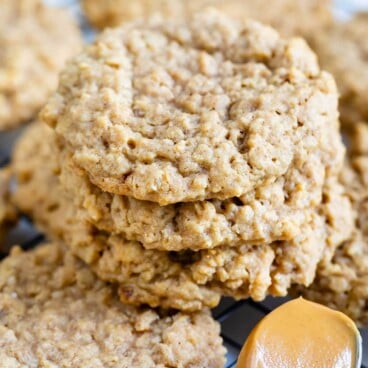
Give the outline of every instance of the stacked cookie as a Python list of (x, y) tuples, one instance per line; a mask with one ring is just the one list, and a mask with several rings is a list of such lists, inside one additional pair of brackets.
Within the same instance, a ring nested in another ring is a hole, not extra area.
[(305, 297), (342, 311), (347, 314), (362, 326), (368, 326), (368, 271), (367, 202), (368, 136), (367, 113), (368, 95), (367, 84), (368, 78), (367, 69), (368, 65), (367, 58), (368, 53), (367, 42), (368, 37), (367, 14), (362, 12), (346, 23), (334, 23), (325, 33), (312, 37), (311, 41), (321, 61), (322, 65), (332, 72), (337, 82), (340, 94), (340, 101), (339, 106), (344, 135), (346, 139), (348, 149), (346, 161), (341, 176), (341, 180), (353, 206), (354, 230), (348, 240), (340, 244), (332, 260), (328, 262), (323, 262), (319, 265), (315, 281), (309, 288), (297, 288), (297, 294), (301, 294)]
[(350, 127), (349, 141), (350, 151), (343, 170), (341, 177), (354, 209), (354, 230), (350, 238), (339, 246), (332, 260), (320, 264), (317, 273), (316, 279), (309, 288), (297, 288), (295, 292), (307, 298), (344, 312), (362, 326), (368, 326), (368, 238), (367, 231), (368, 209), (367, 202), (368, 136), (368, 127), (366, 123), (356, 123)]
[[(18, 189), (15, 198), (22, 210), (31, 214), (51, 237), (64, 240), (73, 252), (92, 268), (101, 279), (118, 284), (120, 298), (124, 303), (193, 311), (215, 306), (222, 295), (260, 300), (268, 294), (285, 295), (292, 284), (308, 285), (313, 281), (317, 265), (322, 260), (330, 260), (337, 246), (350, 235), (352, 224), (350, 204), (339, 181), (344, 152), (338, 129), (337, 92), (332, 77), (319, 69), (315, 56), (301, 39), (284, 40), (273, 30), (256, 22), (237, 23), (214, 11), (208, 10), (185, 21), (156, 19), (128, 24), (118, 29), (106, 31), (67, 65), (60, 77), (59, 88), (42, 111), (40, 123), (30, 128), (15, 152), (14, 164), (18, 179)], [(54, 133), (44, 123), (54, 128)]]

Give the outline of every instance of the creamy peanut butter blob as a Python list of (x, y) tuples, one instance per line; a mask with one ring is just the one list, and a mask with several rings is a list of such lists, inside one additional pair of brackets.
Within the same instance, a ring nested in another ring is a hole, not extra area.
[(342, 368), (359, 367), (361, 361), (362, 341), (358, 330), (352, 320), (342, 313), (333, 310), (321, 305), (300, 298), (286, 303), (275, 310), (258, 323), (248, 338), (240, 354), (236, 368)]

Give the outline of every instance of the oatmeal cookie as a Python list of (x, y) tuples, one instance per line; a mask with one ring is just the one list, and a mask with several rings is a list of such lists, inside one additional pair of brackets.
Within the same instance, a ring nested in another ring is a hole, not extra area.
[(44, 5), (38, 0), (15, 0), (7, 1), (0, 1), (0, 130), (8, 129), (33, 119), (46, 100), (48, 96), (57, 86), (58, 73), (66, 60), (81, 48), (81, 38), (79, 30), (75, 21), (66, 11)]
[(298, 292), (307, 298), (327, 305), (343, 312), (348, 315), (362, 326), (368, 326), (368, 189), (368, 127), (366, 123), (355, 124), (351, 137), (349, 159), (342, 174), (342, 179), (354, 206), (355, 214), (355, 229), (351, 239), (341, 244), (331, 262), (322, 262), (318, 269), (317, 276), (312, 286), (306, 289), (298, 288)]
[[(252, 21), (237, 23), (213, 10), (208, 10), (185, 21), (160, 20), (132, 23), (113, 30), (107, 30), (91, 45), (71, 61), (61, 74), (59, 87), (42, 112), (42, 119), (55, 129), (59, 136), (63, 137), (75, 163), (87, 173), (91, 182), (108, 192), (156, 202), (162, 205), (208, 199), (226, 199), (244, 194), (283, 178), (293, 168), (307, 166), (311, 156), (316, 158), (314, 175), (334, 166), (331, 158), (342, 152), (332, 152), (337, 146), (342, 149), (338, 132), (336, 87), (332, 77), (319, 69), (315, 56), (302, 39), (284, 40), (272, 29)], [(328, 138), (332, 143), (331, 150), (325, 151)]]
[(219, 324), (213, 320), (208, 310), (191, 314), (175, 313), (171, 314), (159, 312), (148, 308), (137, 308), (119, 303), (115, 287), (98, 280), (84, 264), (71, 255), (65, 246), (55, 243), (51, 243), (23, 253), (18, 247), (13, 248), (11, 255), (0, 263), (0, 340), (1, 346), (0, 357), (3, 367), (102, 367), (135, 367), (139, 368), (200, 367), (222, 368), (225, 363), (225, 349), (222, 345)]
[(337, 23), (326, 32), (313, 36), (311, 42), (313, 47), (319, 57), (322, 66), (331, 72), (335, 77), (341, 97), (340, 102), (341, 120), (347, 126), (361, 120), (368, 121), (368, 17), (368, 13), (361, 13), (347, 23)]
[[(13, 154), (12, 166), (16, 179), (16, 188), (11, 195), (11, 202), (22, 212), (31, 215), (33, 211), (39, 214), (36, 216), (32, 216), (41, 230), (53, 235), (53, 238), (61, 239), (63, 235), (73, 218), (73, 213), (70, 207), (62, 202), (59, 197), (63, 195), (62, 189), (59, 186), (58, 174), (60, 170), (58, 161), (55, 156), (55, 147), (56, 141), (51, 139), (54, 135), (52, 129), (38, 122), (34, 122), (25, 129), (23, 134), (17, 141)], [(44, 171), (40, 166), (35, 166), (37, 163), (40, 165), (42, 160), (45, 167)]]
[[(145, 304), (189, 311), (199, 310), (205, 306), (212, 307), (217, 305), (221, 295), (228, 295), (237, 298), (251, 297), (257, 300), (263, 299), (267, 294), (284, 295), (292, 284), (308, 285), (313, 280), (317, 263), (323, 258), (330, 259), (337, 245), (350, 236), (349, 222), (351, 217), (349, 203), (341, 194), (342, 188), (335, 180), (326, 181), (322, 205), (315, 212), (311, 213), (301, 232), (291, 241), (278, 241), (262, 245), (244, 243), (236, 246), (222, 245), (212, 249), (195, 252), (190, 250), (174, 251), (146, 250), (139, 242), (126, 240), (123, 236), (99, 230), (83, 218), (83, 213), (75, 207), (74, 202), (57, 180), (57, 170), (53, 169), (58, 160), (56, 155), (42, 154), (48, 150), (40, 147), (51, 143), (54, 147), (53, 132), (43, 125), (36, 125), (33, 134), (27, 133), (17, 147), (14, 157), (14, 166), (18, 180), (16, 196), (19, 207), (34, 218), (51, 237), (63, 239), (69, 246), (71, 250), (88, 264), (101, 279), (119, 284), (119, 293), (122, 301), (131, 304)], [(27, 198), (44, 198), (37, 205), (27, 202)], [(29, 180), (24, 182), (24, 177)]]
[(328, 263), (324, 263), (319, 266), (316, 278), (312, 285), (305, 289), (298, 288), (296, 294), (302, 295), (307, 299), (321, 303), (333, 308), (341, 311), (348, 315), (361, 326), (368, 327), (368, 321), (368, 242), (365, 234), (364, 238), (358, 230), (349, 241), (343, 243), (338, 249), (332, 261)]
[(222, 246), (209, 250), (172, 252), (152, 250), (145, 250), (140, 243), (126, 241), (120, 236), (111, 235), (91, 229), (86, 233), (70, 234), (69, 243), (73, 252), (92, 267), (101, 279), (119, 283), (119, 293), (122, 301), (134, 305), (146, 304), (191, 311), (200, 309), (204, 306), (215, 307), (219, 300), (212, 294), (231, 296), (237, 299), (252, 298), (256, 300), (262, 300), (269, 294), (277, 296), (284, 296), (292, 284), (309, 285), (314, 278), (316, 266), (319, 259), (323, 258), (326, 245), (331, 248), (336, 247), (327, 236), (324, 222), (318, 216), (314, 216), (311, 223), (305, 224), (303, 233), (291, 242), (276, 242), (266, 245), (245, 244), (234, 247)]
[(160, 13), (166, 18), (179, 18), (186, 17), (195, 12), (202, 10), (206, 7), (211, 6), (236, 19), (241, 19), (246, 17), (250, 17), (271, 25), (286, 35), (300, 35), (309, 34), (315, 31), (317, 27), (329, 24), (332, 20), (330, 0), (273, 0), (271, 6), (269, 0), (229, 0), (225, 1), (221, 0), (137, 0), (133, 1), (125, 0), (83, 0), (82, 5), (88, 20), (97, 28), (113, 27), (127, 21), (133, 20), (140, 17), (148, 17), (155, 13)]
[[(229, 244), (233, 246), (246, 243), (259, 244), (268, 244), (274, 241), (291, 240), (299, 234), (304, 223), (307, 223), (322, 201), (322, 190), (326, 175), (321, 171), (316, 176), (316, 161), (313, 156), (300, 170), (291, 170), (281, 179), (243, 195), (226, 200), (209, 200), (185, 203), (180, 203), (163, 206), (153, 202), (137, 200), (131, 197), (118, 195), (105, 192), (90, 182), (87, 175), (73, 164), (67, 154), (63, 153), (60, 179), (63, 186), (70, 194), (78, 208), (85, 212), (86, 218), (100, 230), (121, 235), (126, 239), (139, 241), (147, 249), (171, 250), (176, 251), (187, 249), (197, 250), (206, 249)], [(341, 160), (337, 157), (335, 168), (340, 167)]]

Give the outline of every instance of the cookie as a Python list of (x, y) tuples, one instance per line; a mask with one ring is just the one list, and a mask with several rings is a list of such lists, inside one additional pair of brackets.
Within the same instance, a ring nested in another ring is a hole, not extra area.
[[(153, 249), (178, 251), (188, 249), (196, 250), (207, 249), (230, 244), (234, 246), (245, 243), (268, 244), (274, 241), (290, 240), (299, 235), (302, 227), (314, 214), (322, 199), (322, 189), (326, 179), (323, 169), (317, 170), (318, 158), (311, 156), (310, 161), (297, 169), (293, 169), (286, 173), (284, 178), (263, 186), (242, 196), (224, 200), (209, 200), (161, 206), (153, 202), (138, 200), (130, 197), (113, 194), (103, 191), (89, 181), (88, 176), (74, 165), (69, 155), (64, 153), (62, 161), (60, 179), (64, 188), (68, 190), (77, 207), (84, 212), (90, 222), (100, 230), (123, 235), (126, 239), (139, 241), (147, 249)], [(334, 171), (342, 166), (343, 156), (338, 154), (335, 159)], [(336, 141), (336, 153), (341, 149), (341, 141)], [(328, 170), (330, 178), (337, 175)], [(325, 142), (332, 144), (334, 138)]]
[(0, 169), (0, 242), (6, 234), (7, 229), (12, 225), (16, 224), (17, 218), (17, 213), (15, 208), (12, 204), (10, 200), (10, 184), (12, 172), (10, 167)]
[[(46, 126), (42, 126), (36, 122), (32, 122), (24, 131), (24, 132), (17, 141), (13, 154), (12, 165), (16, 181), (15, 189), (11, 194), (11, 202), (24, 213), (30, 214), (34, 211), (38, 211), (37, 222), (37, 226), (43, 231), (47, 231), (53, 234), (56, 239), (60, 239), (68, 224), (68, 220), (72, 219), (73, 213), (68, 213), (68, 206), (61, 206), (59, 185), (59, 181), (57, 175), (60, 170), (58, 161), (54, 157), (53, 141), (52, 144), (40, 144), (42, 140), (48, 141), (52, 135), (52, 130)], [(46, 170), (35, 170), (35, 162), (39, 162), (40, 156), (45, 162)], [(52, 215), (52, 219), (48, 218), (47, 214)], [(44, 193), (48, 193), (46, 197)]]
[(348, 315), (362, 327), (368, 326), (368, 310), (367, 306), (368, 294), (368, 255), (367, 238), (362, 236), (360, 232), (354, 234), (351, 240), (344, 243), (338, 249), (332, 261), (319, 267), (316, 278), (311, 287), (302, 290), (298, 289), (296, 295), (302, 295), (306, 298), (320, 303), (341, 311)]
[(355, 222), (356, 227), (350, 240), (341, 244), (337, 250), (331, 262), (323, 262), (319, 267), (316, 279), (311, 287), (297, 291), (308, 298), (344, 312), (362, 326), (368, 326), (368, 200), (368, 194), (367, 190), (368, 184), (368, 128), (366, 123), (355, 124), (354, 131), (350, 138), (351, 152), (343, 172), (342, 177), (347, 191), (354, 206)]
[(277, 241), (267, 244), (244, 243), (236, 246), (222, 245), (212, 249), (195, 252), (190, 250), (174, 251), (147, 250), (138, 241), (128, 241), (122, 236), (99, 230), (85, 219), (74, 203), (73, 199), (57, 180), (57, 155), (50, 155), (44, 146), (56, 147), (55, 136), (48, 127), (38, 124), (28, 131), (19, 142), (14, 155), (14, 167), (17, 177), (17, 190), (14, 197), (20, 209), (29, 214), (47, 233), (51, 237), (63, 239), (78, 256), (93, 269), (101, 279), (119, 284), (119, 294), (123, 302), (136, 305), (145, 304), (189, 311), (198, 310), (206, 306), (213, 307), (217, 305), (221, 295), (228, 295), (237, 298), (251, 297), (259, 301), (269, 294), (276, 295), (285, 295), (292, 284), (310, 284), (313, 280), (317, 264), (323, 258), (330, 259), (337, 245), (350, 236), (350, 209), (348, 200), (342, 196), (342, 186), (334, 180), (326, 182), (322, 205), (314, 212), (303, 226), (303, 231), (291, 241)]
[(146, 308), (137, 308), (121, 304), (117, 297), (115, 287), (98, 280), (84, 264), (78, 260), (62, 245), (51, 243), (23, 253), (18, 247), (13, 248), (11, 255), (0, 263), (0, 335), (1, 347), (0, 356), (3, 367), (122, 367), (163, 367), (223, 367), (225, 362), (225, 349), (222, 345), (219, 324), (213, 320), (208, 310), (187, 315), (181, 313), (165, 314)]
[(284, 40), (273, 30), (256, 22), (237, 23), (213, 10), (209, 10), (186, 21), (160, 20), (132, 23), (114, 30), (108, 30), (69, 63), (61, 74), (59, 87), (41, 113), (42, 119), (55, 129), (58, 135), (64, 139), (76, 165), (88, 174), (90, 181), (105, 191), (159, 203), (160, 205), (209, 199), (226, 199), (244, 194), (284, 178), (288, 171), (307, 165), (311, 156), (317, 159), (315, 170), (319, 172), (331, 164), (331, 158), (340, 152), (325, 152), (326, 140), (332, 138), (332, 148), (339, 139), (338, 133), (336, 88), (332, 77), (319, 69), (315, 56), (302, 39)]
[(368, 13), (361, 13), (347, 23), (338, 23), (331, 27), (326, 32), (317, 34), (311, 40), (312, 45), (319, 57), (322, 66), (331, 72), (335, 77), (341, 97), (340, 102), (341, 120), (347, 126), (353, 124), (358, 121), (368, 121)]
[(0, 130), (8, 129), (33, 119), (46, 100), (49, 94), (56, 88), (58, 75), (66, 60), (81, 48), (81, 37), (77, 25), (72, 16), (63, 10), (44, 5), (38, 0), (13, 0), (11, 1), (2, 1), (0, 5), (0, 47), (1, 51), (0, 64)]
[(284, 34), (291, 35), (299, 35), (308, 34), (316, 30), (317, 27), (329, 24), (332, 20), (330, 0), (273, 0), (271, 7), (267, 0), (259, 0), (255, 1), (247, 0), (229, 0), (225, 1), (215, 0), (138, 0), (133, 2), (128, 0), (83, 0), (82, 4), (85, 13), (91, 24), (98, 28), (113, 27), (117, 26), (124, 22), (133, 20), (140, 17), (148, 17), (155, 13), (160, 13), (166, 18), (184, 17), (201, 10), (208, 6), (214, 7), (224, 13), (237, 19), (248, 17), (256, 19), (266, 24), (270, 24)]

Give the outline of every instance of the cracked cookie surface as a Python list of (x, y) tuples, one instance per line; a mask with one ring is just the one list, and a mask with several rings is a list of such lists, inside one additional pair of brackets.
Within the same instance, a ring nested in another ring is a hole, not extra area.
[(326, 152), (324, 144), (330, 132), (335, 132), (337, 137), (337, 93), (332, 77), (319, 69), (315, 56), (302, 39), (284, 40), (273, 30), (256, 22), (237, 23), (213, 10), (209, 10), (185, 21), (157, 20), (129, 24), (114, 30), (108, 30), (69, 63), (61, 74), (59, 87), (42, 112), (42, 119), (55, 128), (58, 135), (63, 137), (75, 163), (88, 174), (90, 180), (103, 190), (165, 205), (172, 203), (209, 199), (226, 199), (244, 194), (283, 178), (290, 170), (308, 165), (309, 157), (319, 158), (313, 167), (319, 172), (331, 164), (331, 152)]
[(66, 60), (79, 50), (81, 46), (81, 38), (79, 29), (72, 16), (63, 10), (44, 5), (38, 0), (13, 0), (11, 1), (1, 1), (0, 10), (0, 130), (9, 129), (33, 119), (46, 100), (50, 93), (56, 88), (58, 75)]
[(85, 264), (72, 255), (63, 244), (51, 243), (23, 253), (18, 247), (13, 248), (9, 256), (0, 263), (0, 339), (1, 343), (0, 360), (3, 368), (53, 366), (57, 367), (135, 367), (140, 368), (199, 367), (222, 368), (225, 362), (225, 352), (220, 335), (220, 326), (211, 316), (208, 310), (192, 314), (174, 313), (163, 314), (148, 308), (137, 308), (120, 303), (115, 287), (97, 279)]
[(312, 282), (318, 262), (323, 258), (331, 258), (337, 245), (350, 236), (350, 209), (348, 200), (342, 195), (341, 185), (334, 180), (326, 182), (322, 205), (311, 214), (301, 233), (292, 241), (276, 241), (269, 244), (242, 244), (235, 246), (227, 245), (219, 246), (213, 249), (194, 252), (190, 250), (184, 250), (180, 252), (151, 250), (147, 250), (139, 242), (126, 240), (124, 237), (99, 230), (85, 219), (83, 213), (76, 208), (72, 199), (58, 181), (58, 156), (49, 154), (51, 148), (41, 148), (49, 145), (54, 146), (55, 135), (46, 125), (35, 125), (19, 142), (14, 155), (14, 169), (16, 173), (18, 186), (15, 195), (17, 205), (31, 216), (46, 232), (50, 237), (61, 238), (69, 245), (71, 250), (89, 265), (100, 278), (119, 284), (119, 294), (123, 302), (136, 305), (145, 304), (190, 311), (198, 310), (205, 306), (212, 307), (217, 305), (221, 295), (228, 295), (237, 298), (251, 297), (259, 301), (269, 294), (276, 295), (285, 295), (292, 284), (308, 285)]

